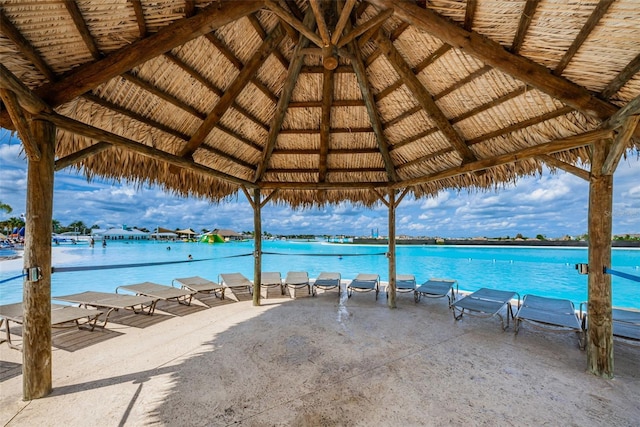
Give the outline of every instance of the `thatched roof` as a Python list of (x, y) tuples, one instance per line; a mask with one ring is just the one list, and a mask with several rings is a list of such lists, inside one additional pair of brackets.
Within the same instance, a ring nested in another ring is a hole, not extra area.
[(58, 1), (1, 0), (0, 53), (2, 60), (0, 87), (12, 88), (18, 100), (3, 90), (0, 126), (21, 129), (12, 106), (57, 123), (57, 168), (75, 166), (90, 178), (98, 176), (141, 183), (156, 183), (177, 194), (202, 196), (215, 200), (259, 187), (265, 197), (278, 188), (271, 200), (298, 205), (333, 203), (344, 199), (371, 205), (390, 189), (407, 190), (419, 197), (447, 188), (490, 188), (541, 171), (543, 163), (586, 177), (591, 143), (611, 140), (618, 157), (627, 147), (640, 146), (636, 128), (640, 87), (640, 10), (637, 0), (528, 1), (458, 0), (399, 2), (389, 0), (303, 1), (120, 0)]

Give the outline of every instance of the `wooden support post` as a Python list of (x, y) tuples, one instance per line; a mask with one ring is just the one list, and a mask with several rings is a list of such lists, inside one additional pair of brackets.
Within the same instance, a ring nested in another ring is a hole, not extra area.
[(44, 121), (34, 121), (31, 125), (33, 141), (40, 153), (40, 161), (30, 159), (28, 163), (26, 206), (26, 216), (24, 262), (24, 268), (32, 272), (37, 268), (39, 277), (29, 276), (25, 278), (23, 286), (23, 400), (30, 400), (46, 396), (52, 391), (52, 356), (51, 317), (51, 247), (53, 192), (55, 153), (55, 125)]
[(254, 257), (254, 276), (253, 299), (253, 306), (260, 306), (261, 290), (261, 237), (262, 233), (261, 220), (261, 208), (262, 206), (260, 198), (260, 188), (253, 189), (253, 201), (252, 205), (254, 210), (254, 244), (255, 248)]
[(388, 304), (389, 308), (396, 308), (396, 247), (395, 210), (397, 205), (396, 198), (396, 190), (393, 189), (389, 191), (388, 220), (388, 266), (389, 276), (387, 294), (388, 292)]
[(588, 311), (588, 332), (587, 347), (588, 369), (593, 374), (607, 378), (612, 378), (614, 370), (613, 349), (611, 276), (604, 273), (604, 267), (609, 267), (611, 263), (612, 211), (613, 175), (601, 173), (610, 149), (610, 140), (605, 143), (600, 141), (593, 145), (589, 194), (588, 229), (589, 240)]

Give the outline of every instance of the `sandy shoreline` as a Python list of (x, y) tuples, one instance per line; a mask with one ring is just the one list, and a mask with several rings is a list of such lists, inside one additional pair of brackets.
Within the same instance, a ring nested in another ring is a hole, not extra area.
[[(0, 270), (4, 272), (11, 271), (20, 271), (24, 268), (23, 252), (21, 249), (16, 256), (0, 258)], [(73, 261), (82, 259), (82, 256), (70, 254), (62, 247), (52, 247), (52, 265), (56, 264), (69, 263)]]

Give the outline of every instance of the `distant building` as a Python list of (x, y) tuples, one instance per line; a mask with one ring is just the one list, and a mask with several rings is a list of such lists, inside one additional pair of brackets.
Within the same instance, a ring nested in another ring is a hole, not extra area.
[(130, 229), (112, 228), (107, 230), (95, 229), (91, 230), (91, 235), (97, 240), (147, 240), (150, 238), (150, 234), (137, 229)]
[(227, 241), (232, 240), (243, 240), (244, 236), (241, 234), (229, 229), (215, 229), (208, 234), (216, 235), (214, 234), (216, 234), (220, 236), (225, 240)]

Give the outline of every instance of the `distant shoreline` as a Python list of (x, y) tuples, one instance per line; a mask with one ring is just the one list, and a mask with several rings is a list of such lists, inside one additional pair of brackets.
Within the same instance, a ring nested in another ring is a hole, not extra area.
[[(445, 239), (442, 241), (434, 239), (396, 239), (396, 245), (411, 245), (444, 246), (519, 246), (542, 247), (588, 247), (588, 241), (566, 241), (544, 240), (483, 240), (461, 239)], [(354, 238), (352, 242), (346, 242), (343, 244), (357, 244), (388, 245), (388, 239), (362, 238)], [(613, 247), (630, 248), (640, 248), (640, 242), (636, 241), (621, 241), (615, 240), (611, 242)]]

